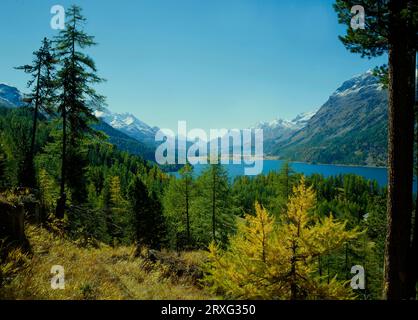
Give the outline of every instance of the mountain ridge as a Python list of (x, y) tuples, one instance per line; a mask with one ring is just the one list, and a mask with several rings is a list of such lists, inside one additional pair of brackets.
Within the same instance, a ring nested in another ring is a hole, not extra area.
[[(343, 82), (332, 94), (327, 101), (316, 111), (306, 112), (298, 115), (291, 120), (277, 118), (270, 122), (262, 121), (256, 124), (252, 128), (264, 129), (264, 150), (266, 156), (296, 161), (337, 164), (382, 166), (386, 165), (387, 151), (387, 92), (370, 70)], [(116, 113), (104, 108), (93, 112), (100, 121), (96, 127), (105, 132), (109, 137), (109, 141), (124, 150), (150, 158), (156, 147), (155, 135), (159, 128), (150, 126), (137, 118), (132, 113)], [(0, 83), (0, 106), (13, 107), (21, 105), (23, 94), (16, 88)]]
[(296, 131), (285, 139), (271, 143), (266, 149), (268, 154), (293, 161), (300, 161), (324, 163), (381, 166), (386, 165), (387, 155), (387, 115), (388, 101), (387, 92), (380, 83), (379, 79), (370, 71), (363, 74), (358, 75), (346, 81), (334, 92), (313, 117), (309, 120), (304, 128)]

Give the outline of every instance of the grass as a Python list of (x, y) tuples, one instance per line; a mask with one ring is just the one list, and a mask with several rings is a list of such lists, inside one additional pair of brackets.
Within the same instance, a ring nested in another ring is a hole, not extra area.
[[(158, 262), (154, 263), (146, 259), (135, 257), (135, 246), (114, 248), (100, 243), (97, 248), (91, 247), (80, 247), (75, 243), (57, 236), (41, 228), (28, 226), (26, 231), (33, 252), (24, 259), (19, 255), (19, 261), (26, 260), (10, 280), (0, 290), (0, 299), (51, 300), (118, 300), (122, 299), (135, 300), (176, 299), (181, 300), (185, 299), (196, 300), (211, 299), (215, 298), (197, 284), (187, 272), (181, 274), (172, 272), (171, 267), (167, 264)], [(54, 264), (64, 266), (65, 274), (65, 289), (51, 290), (51, 268)], [(176, 260), (181, 259), (185, 265), (197, 265), (203, 261), (205, 253), (201, 252), (189, 252), (176, 255)], [(165, 256), (174, 254), (166, 252)]]

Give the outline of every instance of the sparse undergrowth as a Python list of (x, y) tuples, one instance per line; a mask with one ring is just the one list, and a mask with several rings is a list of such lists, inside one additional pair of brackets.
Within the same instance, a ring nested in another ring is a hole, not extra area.
[[(0, 299), (73, 299), (77, 300), (86, 299), (95, 299), (99, 300), (116, 299), (206, 299), (215, 298), (198, 286), (191, 275), (184, 273), (180, 274), (173, 272), (168, 264), (157, 262), (152, 262), (146, 259), (135, 257), (135, 246), (114, 248), (100, 244), (98, 248), (83, 248), (72, 242), (58, 237), (42, 228), (28, 226), (27, 233), (33, 253), (28, 262), (26, 267), (20, 269), (12, 280), (0, 289)], [(51, 290), (51, 267), (55, 265), (62, 265), (65, 270), (65, 289)], [(177, 260), (182, 259), (185, 265), (197, 264), (200, 259), (204, 260), (205, 252), (192, 252), (176, 255)], [(166, 252), (166, 256), (171, 254)]]

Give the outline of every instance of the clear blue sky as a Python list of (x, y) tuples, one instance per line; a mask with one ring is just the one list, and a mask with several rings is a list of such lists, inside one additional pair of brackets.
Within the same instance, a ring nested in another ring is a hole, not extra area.
[(50, 29), (50, 6), (57, 4), (68, 6), (73, 3), (81, 5), (88, 20), (86, 31), (95, 36), (99, 46), (88, 51), (96, 61), (101, 76), (109, 80), (97, 88), (106, 96), (110, 110), (117, 112), (131, 112), (146, 123), (166, 128), (177, 128), (177, 120), (188, 120), (188, 127), (211, 128), (245, 128), (261, 120), (271, 120), (276, 117), (291, 118), (301, 112), (310, 111), (321, 106), (332, 92), (345, 80), (374, 66), (385, 62), (385, 58), (368, 60), (347, 52), (336, 36), (344, 32), (344, 27), (339, 25), (330, 0), (108, 0), (66, 1), (62, 0), (1, 0), (0, 10), (1, 45), (0, 82), (5, 82), (24, 90), (27, 77), (12, 67), (30, 62), (32, 51), (38, 48), (44, 36), (52, 36), (57, 32)]

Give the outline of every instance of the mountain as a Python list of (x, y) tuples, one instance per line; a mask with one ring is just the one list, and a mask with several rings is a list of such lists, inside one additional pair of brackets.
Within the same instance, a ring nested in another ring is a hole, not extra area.
[(99, 111), (95, 111), (95, 115), (97, 118), (102, 120), (113, 128), (124, 133), (129, 136), (151, 147), (155, 147), (155, 135), (160, 128), (155, 127), (151, 127), (145, 123), (138, 119), (133, 115), (129, 113), (113, 113), (105, 108)]
[[(102, 111), (96, 111), (95, 114), (99, 121), (98, 123), (93, 125), (94, 129), (104, 132), (108, 137), (108, 141), (112, 144), (116, 145), (120, 150), (129, 152), (129, 153), (141, 156), (148, 160), (154, 160), (155, 144), (155, 132), (159, 129), (155, 128), (152, 128), (139, 120), (132, 115), (128, 114), (115, 114), (106, 109)], [(13, 108), (23, 106), (22, 100), (24, 96), (17, 88), (4, 84), (0, 84), (0, 107)]]
[(268, 149), (269, 154), (292, 160), (325, 163), (366, 165), (386, 165), (387, 153), (387, 119), (388, 97), (387, 92), (372, 73), (368, 71), (345, 82), (334, 92), (316, 114), (309, 119), (304, 127), (298, 130), (285, 139), (278, 141)]
[(154, 149), (143, 143), (114, 128), (102, 120), (100, 118), (98, 123), (93, 125), (93, 129), (104, 132), (108, 137), (108, 142), (116, 146), (119, 150), (127, 152), (134, 155), (139, 155), (148, 160), (155, 161)]
[(0, 106), (11, 108), (14, 107), (22, 106), (23, 104), (22, 100), (23, 98), (23, 94), (16, 88), (3, 83), (0, 83)]
[(263, 129), (264, 140), (265, 144), (265, 148), (269, 149), (269, 146), (273, 145), (288, 138), (297, 131), (305, 127), (308, 121), (315, 115), (316, 111), (308, 112), (302, 113), (298, 115), (292, 120), (286, 120), (279, 118), (269, 122), (260, 122), (254, 127), (257, 129)]

